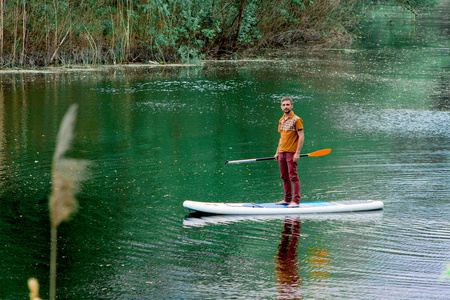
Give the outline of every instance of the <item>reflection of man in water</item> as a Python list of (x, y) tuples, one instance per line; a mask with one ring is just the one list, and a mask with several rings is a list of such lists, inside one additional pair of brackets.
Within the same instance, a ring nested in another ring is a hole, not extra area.
[(299, 286), (300, 276), (298, 272), (299, 266), (298, 267), (297, 250), (300, 234), (301, 223), (298, 217), (292, 218), (286, 217), (283, 231), (276, 262), (277, 262), (276, 271), (277, 279), (280, 289), (280, 299), (297, 299), (298, 296), (296, 296), (299, 291)]

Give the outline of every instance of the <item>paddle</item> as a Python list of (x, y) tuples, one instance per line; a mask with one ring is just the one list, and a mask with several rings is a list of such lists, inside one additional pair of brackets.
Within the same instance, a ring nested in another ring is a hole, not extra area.
[[(268, 157), (268, 158), (245, 159), (246, 160), (233, 160), (231, 161), (229, 160), (225, 162), (225, 166), (227, 164), (232, 164), (243, 163), (261, 161), (269, 160), (273, 160), (276, 158), (272, 157)], [(301, 154), (300, 157), (317, 157), (326, 155), (330, 153), (331, 151), (331, 149), (323, 149), (311, 153), (305, 154)]]

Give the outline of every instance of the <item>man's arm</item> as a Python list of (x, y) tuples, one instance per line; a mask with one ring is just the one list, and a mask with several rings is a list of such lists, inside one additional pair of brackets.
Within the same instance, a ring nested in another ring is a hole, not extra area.
[(297, 132), (299, 138), (297, 148), (293, 158), (293, 161), (296, 162), (299, 160), (300, 156), (300, 152), (302, 148), (304, 141), (304, 133), (303, 129), (299, 130)]

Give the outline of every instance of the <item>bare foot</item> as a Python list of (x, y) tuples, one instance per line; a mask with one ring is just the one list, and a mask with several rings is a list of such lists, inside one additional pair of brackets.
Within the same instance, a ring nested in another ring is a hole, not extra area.
[(287, 202), (283, 200), (281, 201), (280, 201), (274, 204), (278, 205), (282, 205), (289, 204), (289, 202)]
[(298, 206), (300, 205), (294, 202), (292, 202), (287, 206), (290, 208), (300, 207)]

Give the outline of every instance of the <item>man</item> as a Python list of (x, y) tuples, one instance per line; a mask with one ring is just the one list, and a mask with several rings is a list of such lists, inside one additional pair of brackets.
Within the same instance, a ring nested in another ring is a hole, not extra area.
[[(290, 207), (298, 207), (301, 198), (300, 191), (300, 182), (297, 171), (297, 163), (300, 156), (300, 152), (304, 142), (303, 120), (293, 113), (293, 104), (292, 99), (288, 97), (281, 98), (281, 108), (284, 113), (282, 117), (279, 121), (278, 130), (280, 133), (280, 138), (277, 150), (274, 159), (279, 161), (280, 172), (283, 182), (285, 195), (284, 200), (276, 203), (281, 205), (286, 204)], [(294, 192), (292, 196), (292, 187)]]

